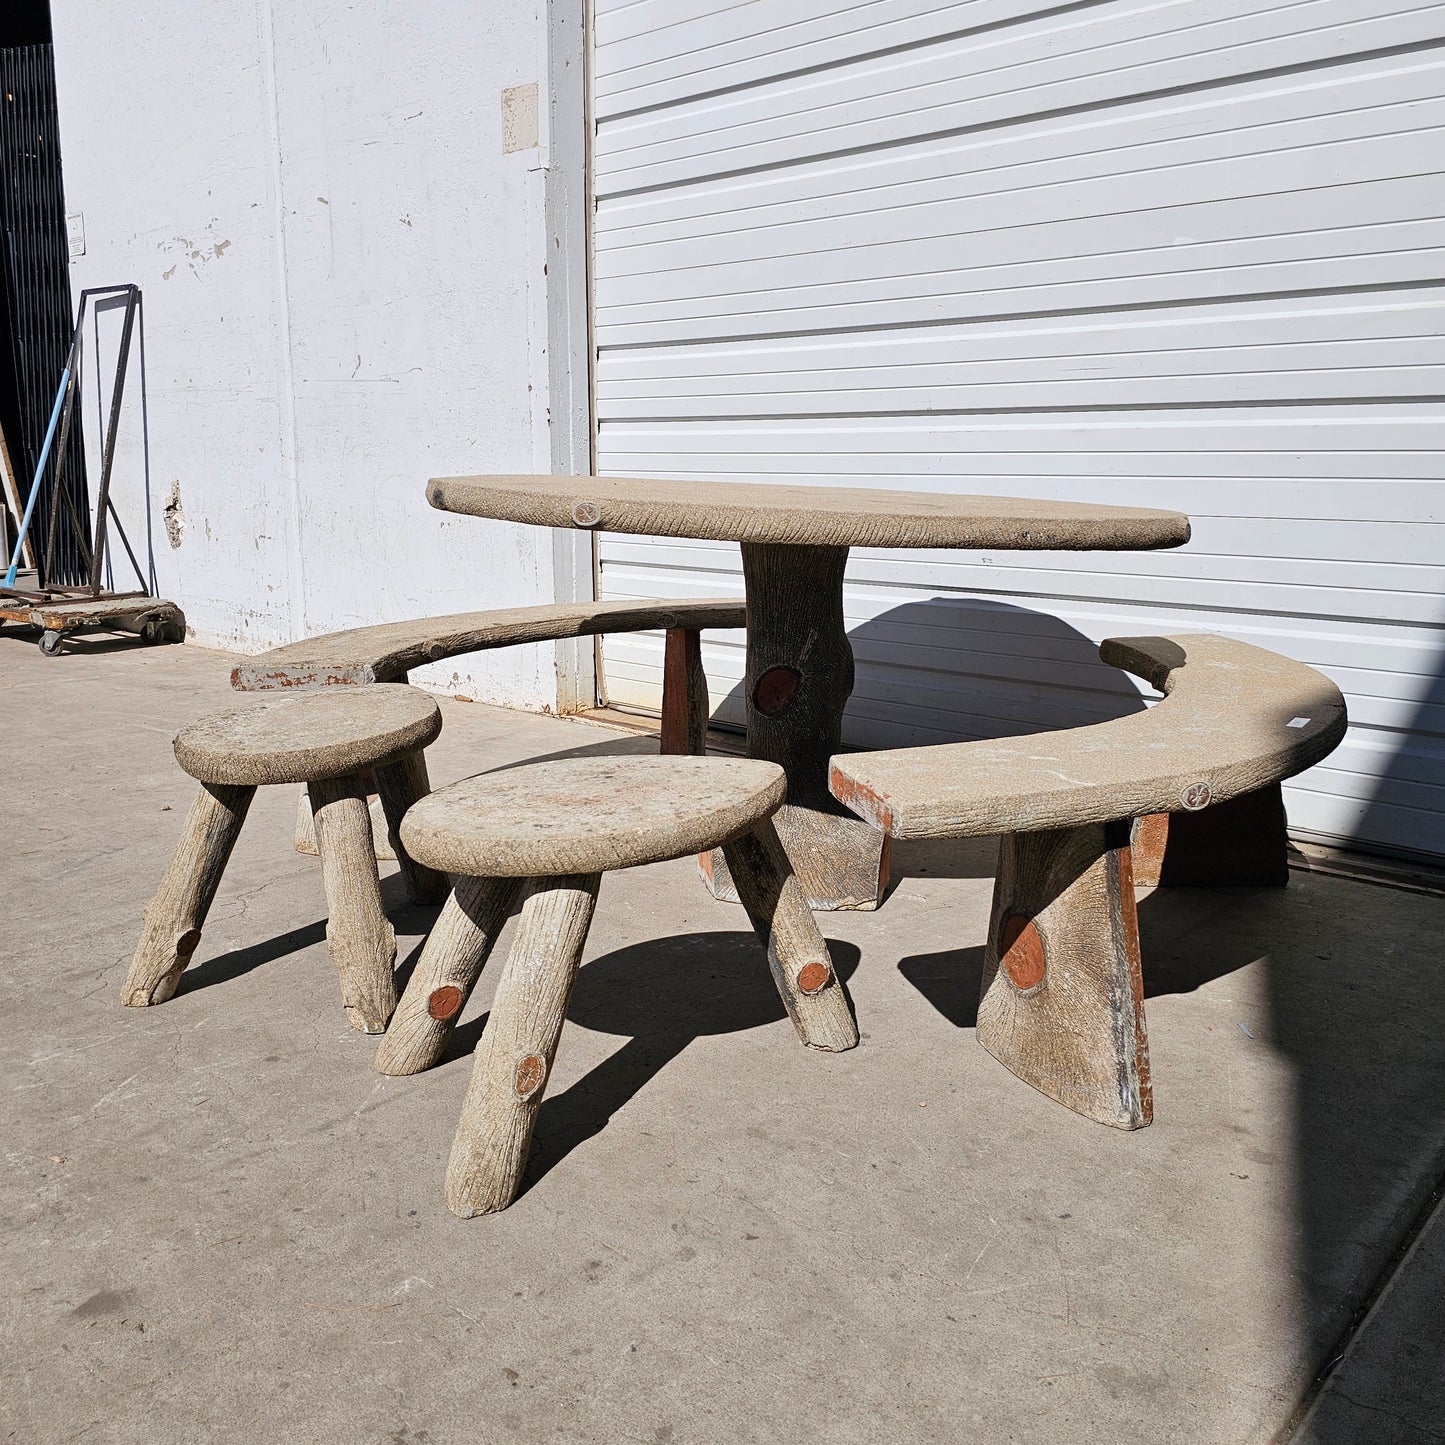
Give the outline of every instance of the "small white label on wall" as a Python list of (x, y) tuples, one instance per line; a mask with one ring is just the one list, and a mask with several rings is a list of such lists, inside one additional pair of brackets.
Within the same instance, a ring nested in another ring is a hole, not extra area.
[(83, 256), (86, 251), (83, 213), (78, 211), (66, 214), (66, 226), (68, 242), (68, 252), (71, 259)]

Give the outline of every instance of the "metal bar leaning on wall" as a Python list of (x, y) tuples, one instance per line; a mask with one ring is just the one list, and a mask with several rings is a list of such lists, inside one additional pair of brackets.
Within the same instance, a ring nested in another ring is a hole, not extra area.
[[(113, 509), (109, 504), (109, 490), (129, 355), (140, 291), (136, 285), (131, 284), (124, 287), (103, 289), (114, 292), (125, 291), (126, 303), (107, 428), (104, 441), (101, 476), (96, 506), (96, 530), (91, 562), (91, 596), (100, 597), (106, 542), (107, 517)], [(89, 291), (82, 294), (82, 310), (87, 296), (97, 292)]]

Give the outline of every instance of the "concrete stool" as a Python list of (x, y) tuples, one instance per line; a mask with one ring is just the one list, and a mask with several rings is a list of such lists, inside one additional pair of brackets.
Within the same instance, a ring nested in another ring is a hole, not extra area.
[(387, 1074), (413, 1074), (436, 1062), (516, 898), (526, 889), (519, 924), (478, 1053), (447, 1170), (446, 1200), (463, 1218), (504, 1209), (516, 1196), (604, 871), (723, 849), (788, 1013), (805, 1044), (832, 1052), (853, 1048), (859, 1038), (844, 989), (770, 820), (786, 798), (786, 778), (780, 766), (760, 760), (675, 756), (560, 760), (482, 775), (435, 792), (408, 811), (400, 832), (408, 852), (429, 866), (458, 875), (378, 1054), (377, 1068)]
[[(363, 771), (371, 769), (394, 830), (426, 787), (422, 751), (441, 731), (441, 715), (433, 699), (405, 685), (388, 684), (362, 688), (337, 688), (273, 697), (204, 718), (182, 730), (173, 743), (177, 760), (202, 785), (185, 821), (182, 835), (158, 892), (145, 910), (142, 936), (124, 987), (123, 1003), (139, 1008), (170, 999), (201, 938), (201, 929), (258, 785), (305, 782), (309, 787), (328, 909), (327, 942), (341, 976), (342, 999), (350, 1025), (366, 1033), (382, 1033), (395, 1007), (395, 936), (382, 908)], [(446, 886), (428, 868), (397, 855), (414, 893)]]

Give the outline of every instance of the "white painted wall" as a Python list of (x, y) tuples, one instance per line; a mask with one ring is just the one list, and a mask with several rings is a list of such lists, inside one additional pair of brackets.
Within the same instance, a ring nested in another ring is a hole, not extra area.
[[(184, 7), (143, 0), (122, 8), (52, 0), (67, 211), (83, 213), (86, 253), (73, 262), (73, 287), (133, 281), (144, 289), (149, 403), (151, 538), (161, 591), (183, 606), (197, 642), (253, 651), (316, 632), (415, 615), (563, 600), (591, 581), (535, 529), (434, 513), (423, 500), (429, 475), (473, 471), (552, 470), (560, 450), (549, 428), (546, 155), (534, 146), (504, 154), (502, 90), (545, 79), (548, 52), (534, 0), (487, 5), (437, 0), (419, 8), (290, 0), (198, 0)], [(509, 650), (424, 670), (416, 679), (488, 701), (538, 709), (557, 705), (558, 684), (549, 647)], [(129, 532), (145, 532), (138, 386), (130, 395), (114, 491)], [(161, 507), (174, 486), (186, 523), (180, 547), (170, 546)], [(95, 373), (86, 380), (90, 454), (97, 472)], [(528, 141), (526, 117), (509, 127), (512, 145)], [(102, 317), (103, 336), (118, 334), (119, 313)]]

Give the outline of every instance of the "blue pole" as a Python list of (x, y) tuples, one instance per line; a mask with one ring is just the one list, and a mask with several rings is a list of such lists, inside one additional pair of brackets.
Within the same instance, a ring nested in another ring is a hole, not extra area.
[(3, 584), (7, 588), (14, 588), (17, 579), (18, 564), (22, 554), (23, 545), (41, 489), (42, 478), (72, 372), (68, 366), (63, 371), (60, 385), (58, 390), (16, 543)]

